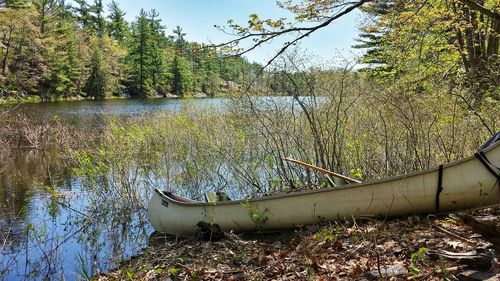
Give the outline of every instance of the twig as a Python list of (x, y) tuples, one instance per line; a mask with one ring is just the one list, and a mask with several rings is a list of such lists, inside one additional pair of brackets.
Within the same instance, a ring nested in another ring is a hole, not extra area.
[(454, 266), (456, 267), (452, 267), (443, 269), (434, 270), (428, 273), (419, 275), (413, 276), (408, 277), (407, 280), (419, 280), (424, 279), (428, 277), (432, 274), (442, 274), (445, 272), (449, 273), (452, 272), (456, 272), (460, 270), (462, 268), (459, 266)]
[(472, 245), (476, 245), (477, 244), (473, 241), (462, 237), (437, 225), (434, 224), (433, 227), (435, 229), (446, 234), (455, 238), (459, 240)]

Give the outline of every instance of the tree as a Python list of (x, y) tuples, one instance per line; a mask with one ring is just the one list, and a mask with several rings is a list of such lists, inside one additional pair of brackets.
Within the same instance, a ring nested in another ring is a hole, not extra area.
[(88, 29), (91, 24), (92, 19), (91, 18), (91, 8), (86, 1), (87, 0), (74, 0), (74, 1), (78, 6), (74, 7), (74, 11), (77, 21), (83, 29)]
[(107, 75), (104, 70), (102, 54), (98, 47), (93, 49), (91, 60), (91, 65), (90, 74), (85, 86), (85, 91), (88, 96), (94, 99), (101, 99), (106, 96), (107, 86), (108, 81), (107, 80)]
[(152, 35), (150, 23), (147, 13), (143, 10), (141, 10), (139, 15), (136, 20), (132, 25), (131, 39), (127, 61), (130, 68), (130, 72), (132, 80), (132, 85), (131, 89), (132, 93), (141, 96), (147, 96), (151, 91), (151, 80), (149, 76), (151, 69), (150, 43), (152, 39)]
[(52, 30), (52, 36), (44, 38), (44, 42), (47, 47), (44, 56), (47, 61), (49, 71), (44, 80), (41, 90), (42, 99), (47, 100), (55, 100), (72, 96), (76, 93), (80, 93), (81, 76), (83, 72), (83, 60), (86, 56), (86, 52), (82, 52), (83, 45), (87, 42), (81, 39), (82, 35), (77, 30), (74, 22), (60, 19), (56, 29)]
[(394, 6), (393, 0), (386, 0), (384, 1), (371, 2), (360, 8), (367, 17), (365, 24), (360, 29), (361, 32), (357, 40), (358, 44), (354, 45), (353, 48), (360, 49), (365, 49), (366, 52), (361, 60), (361, 62), (369, 66), (362, 70), (376, 76), (385, 76), (395, 74), (392, 72), (393, 68), (389, 65), (387, 60), (384, 56), (384, 50), (383, 46), (390, 28), (383, 23), (381, 18), (387, 15)]
[(366, 24), (363, 29), (371, 32), (360, 35), (368, 39), (358, 46), (369, 49), (364, 57), (364, 62), (379, 66), (372, 70), (380, 70), (380, 64), (399, 78), (403, 75), (410, 76), (415, 80), (428, 81), (441, 77), (443, 72), (456, 79), (446, 78), (454, 84), (462, 83), (465, 75), (465, 83), (469, 88), (472, 102), (479, 104), (484, 97), (499, 87), (498, 74), (499, 37), (500, 27), (495, 26), (498, 21), (493, 18), (490, 19), (467, 6), (453, 2), (449, 4), (439, 1), (414, 1), (410, 3), (400, 3), (396, 6), (388, 2), (380, 7), (375, 4), (368, 6), (374, 8), (366, 11), (378, 18), (374, 24)]
[(183, 32), (181, 27), (180, 26), (176, 26), (176, 27), (173, 31), (173, 32), (175, 36), (175, 42), (177, 50), (179, 54), (183, 54), (185, 51), (186, 40), (184, 38), (186, 35), (187, 34)]
[(188, 91), (190, 89), (193, 82), (193, 78), (192, 74), (189, 69), (184, 58), (176, 55), (173, 60), (171, 66), (171, 72), (172, 76), (171, 81), (171, 88), (173, 93), (179, 96), (184, 96)]
[(151, 34), (151, 40), (149, 44), (151, 60), (151, 73), (152, 87), (157, 90), (161, 88), (161, 84), (165, 79), (165, 65), (163, 52), (166, 46), (166, 39), (164, 31), (165, 27), (161, 24), (161, 20), (157, 11), (153, 9), (149, 13), (149, 19)]
[(118, 2), (113, 0), (108, 6), (109, 12), (107, 28), (109, 36), (117, 41), (121, 44), (123, 44), (125, 40), (128, 36), (129, 31), (129, 27), (125, 19), (125, 15), (126, 15), (124, 11), (120, 9)]
[(0, 79), (0, 84), (12, 90), (31, 94), (35, 94), (44, 76), (47, 72), (47, 67), (44, 59), (41, 55), (43, 47), (39, 39), (40, 33), (38, 28), (34, 22), (36, 18), (35, 13), (32, 9), (26, 10), (5, 8), (0, 15), (0, 62), (1, 66)]
[(94, 4), (90, 7), (91, 15), (90, 20), (91, 18), (91, 33), (102, 37), (106, 30), (106, 22), (104, 16), (104, 7), (102, 1), (103, 0), (94, 0)]
[(26, 8), (28, 5), (28, 0), (2, 0), (4, 1), (0, 2), (0, 7), (3, 7), (15, 9), (19, 9)]
[(34, 0), (33, 3), (38, 14), (38, 24), (43, 37), (47, 30), (47, 25), (51, 24), (58, 15), (60, 6), (58, 4), (56, 0)]

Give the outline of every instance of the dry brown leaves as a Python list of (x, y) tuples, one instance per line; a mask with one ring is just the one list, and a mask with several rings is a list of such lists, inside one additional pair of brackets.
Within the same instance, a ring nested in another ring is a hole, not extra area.
[[(385, 280), (457, 280), (455, 277), (472, 266), (461, 264), (461, 260), (452, 260), (444, 258), (434, 258), (426, 254), (426, 250), (442, 250), (456, 252), (467, 252), (471, 251), (488, 252), (490, 244), (458, 222), (445, 217), (411, 218), (395, 220), (385, 222), (368, 219), (360, 219), (348, 222), (338, 222), (327, 225), (310, 227), (285, 233), (249, 234), (242, 235), (228, 234), (225, 240), (218, 242), (206, 242), (189, 239), (182, 240), (166, 239), (154, 246), (150, 246), (143, 254), (123, 264), (119, 269), (104, 276), (96, 277), (97, 280), (228, 280), (365, 280), (370, 276), (367, 272), (381, 272)], [(404, 274), (394, 277), (387, 277), (386, 268), (402, 266), (408, 271)], [(488, 214), (489, 218), (496, 211), (491, 209), (474, 215)], [(454, 236), (439, 230), (440, 228), (452, 232)]]

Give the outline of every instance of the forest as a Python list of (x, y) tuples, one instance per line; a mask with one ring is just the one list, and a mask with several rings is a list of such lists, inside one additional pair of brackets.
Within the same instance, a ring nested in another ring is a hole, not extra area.
[(125, 19), (125, 12), (121, 10), (118, 1), (114, 1), (105, 6), (101, 0), (90, 1), (78, 0), (71, 4), (58, 0), (7, 0), (0, 4), (0, 58), (1, 63), (0, 86), (2, 98), (36, 99), (43, 101), (84, 98), (98, 99), (115, 96), (144, 97), (173, 95), (178, 96), (191, 95), (202, 92), (209, 96), (226, 93), (252, 77), (261, 67), (257, 64), (253, 64), (242, 58), (225, 58), (215, 51), (201, 43), (187, 41), (181, 27), (169, 28), (163, 25), (159, 14), (156, 10), (147, 11), (141, 10), (135, 21), (128, 23)]

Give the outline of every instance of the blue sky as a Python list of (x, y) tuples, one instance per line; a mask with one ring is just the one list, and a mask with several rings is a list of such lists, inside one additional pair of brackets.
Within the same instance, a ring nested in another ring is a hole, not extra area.
[[(224, 42), (232, 38), (215, 29), (213, 25), (225, 25), (228, 19), (233, 19), (236, 23), (245, 24), (250, 14), (255, 13), (262, 18), (269, 18), (290, 17), (291, 15), (285, 10), (278, 8), (273, 0), (143, 0), (139, 1), (133, 0), (120, 0), (120, 7), (127, 13), (127, 21), (133, 21), (142, 7), (146, 10), (155, 9), (159, 12), (164, 24), (167, 28), (167, 33), (171, 34), (172, 29), (178, 25), (182, 27), (189, 41), (206, 42), (211, 41), (215, 43)], [(361, 14), (357, 12), (350, 14), (323, 30), (318, 31), (301, 43), (301, 47), (306, 53), (315, 57), (321, 61), (337, 59), (339, 55), (348, 58), (353, 58), (351, 46), (355, 44), (354, 40), (357, 36), (358, 30), (361, 20)], [(279, 41), (257, 49), (245, 56), (250, 60), (263, 63), (272, 56), (281, 45)]]

